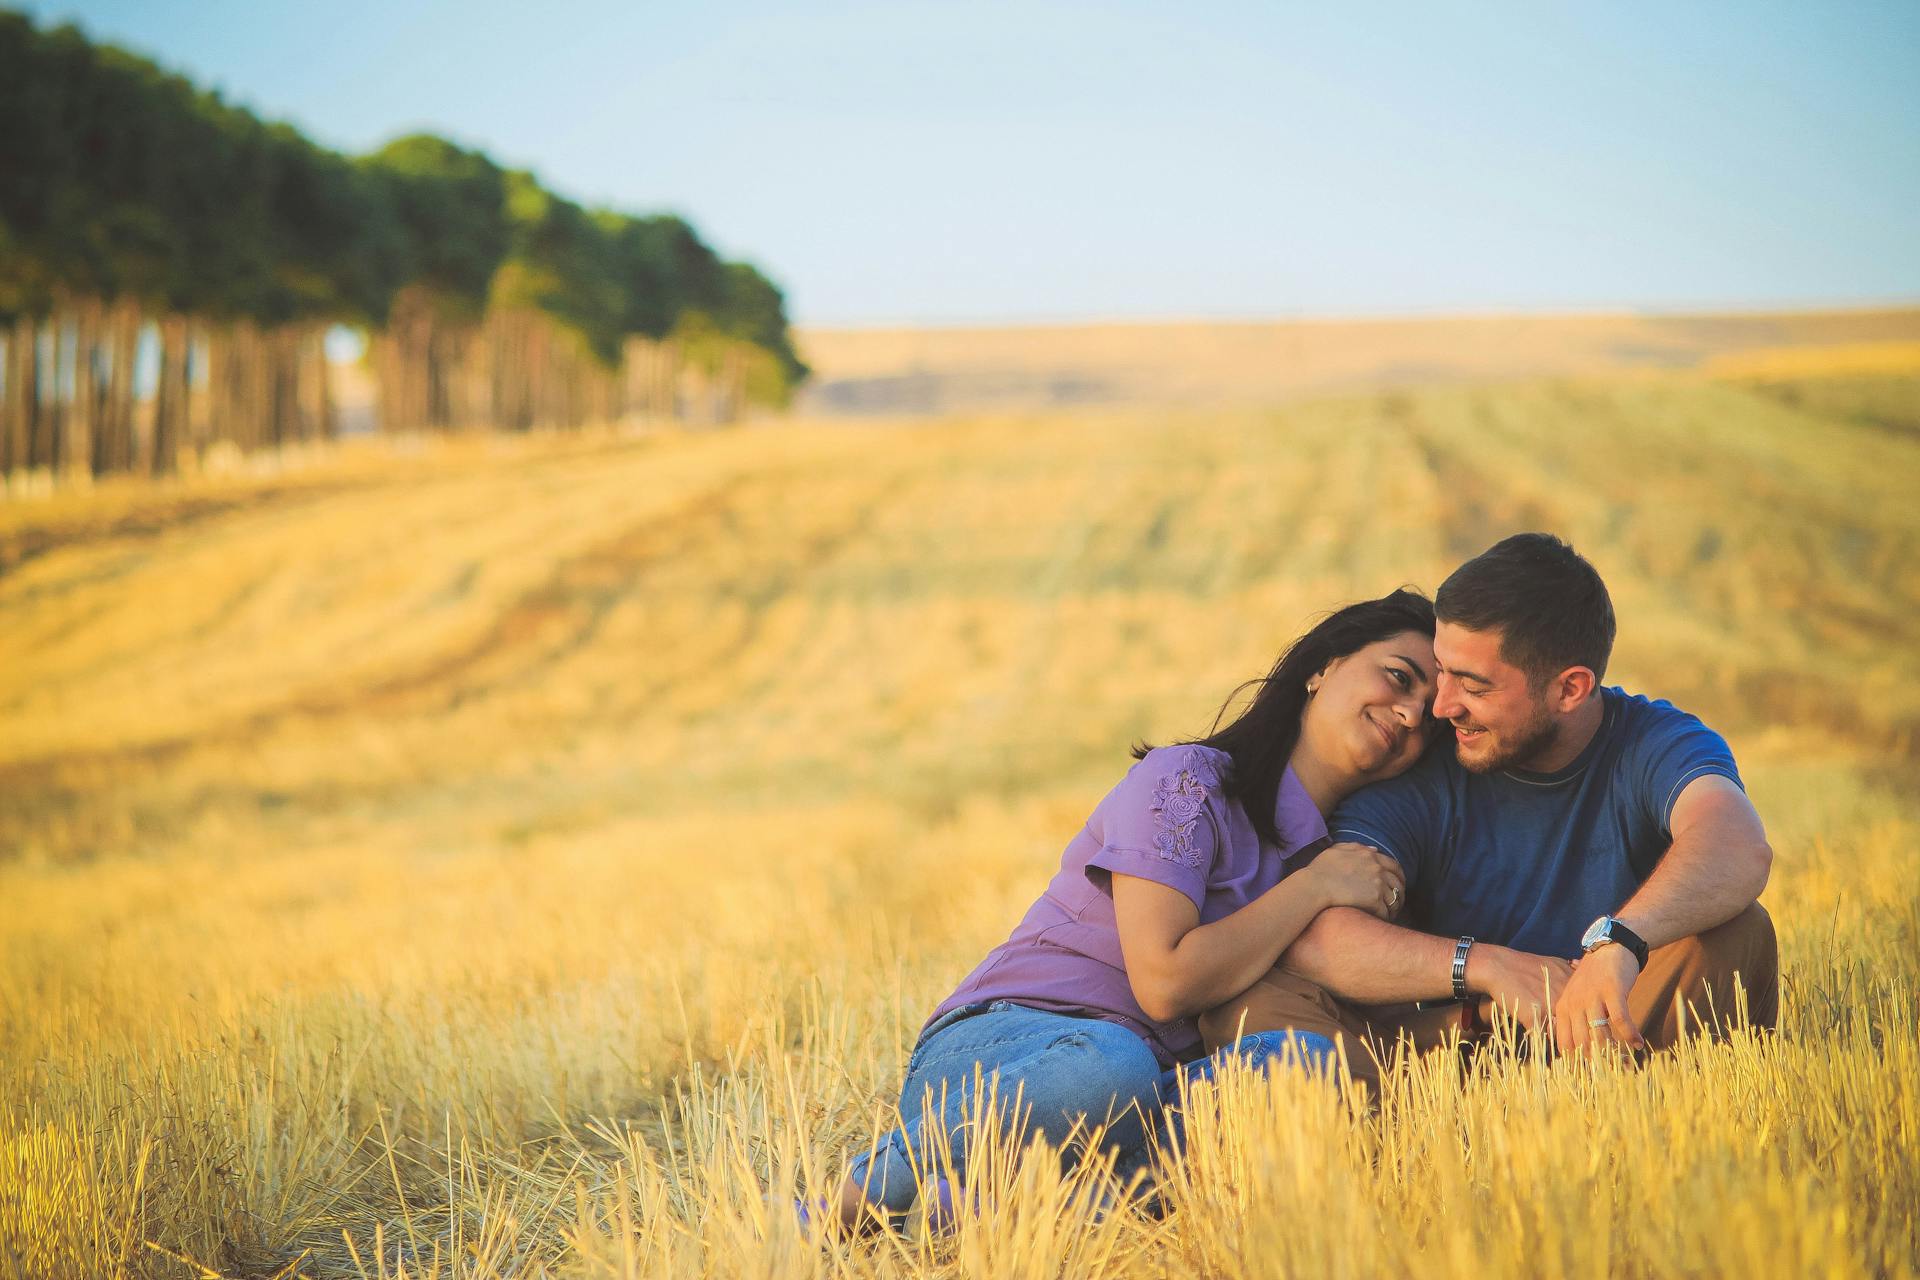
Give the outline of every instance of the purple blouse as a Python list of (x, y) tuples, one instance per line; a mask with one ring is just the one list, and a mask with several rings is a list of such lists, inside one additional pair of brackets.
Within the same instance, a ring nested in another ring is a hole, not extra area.
[(1283, 841), (1279, 847), (1261, 841), (1241, 804), (1223, 795), (1220, 781), (1231, 766), (1227, 753), (1193, 744), (1153, 749), (1109, 792), (1064, 852), (1059, 870), (1006, 942), (995, 948), (934, 1011), (929, 1022), (962, 1005), (995, 1000), (1118, 1023), (1141, 1035), (1165, 1067), (1198, 1056), (1203, 1049), (1195, 1020), (1154, 1021), (1138, 1006), (1125, 973), (1111, 894), (1111, 873), (1118, 872), (1159, 882), (1179, 890), (1195, 903), (1202, 924), (1219, 920), (1248, 904), (1311, 859), (1296, 856), (1327, 837), (1325, 822), (1290, 767), (1284, 774), (1277, 795), (1275, 825)]

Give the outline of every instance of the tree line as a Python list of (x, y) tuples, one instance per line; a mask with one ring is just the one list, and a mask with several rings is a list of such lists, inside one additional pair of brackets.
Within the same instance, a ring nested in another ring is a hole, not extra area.
[(562, 426), (634, 415), (729, 420), (750, 403), (781, 405), (807, 371), (793, 349), (781, 291), (750, 264), (723, 261), (683, 219), (584, 208), (478, 152), (432, 135), (405, 136), (364, 157), (338, 154), (120, 48), (94, 43), (72, 26), (41, 30), (22, 14), (0, 12), (0, 471), (166, 473), (222, 444), (243, 451), (332, 436), (339, 426), (322, 338), (337, 323), (366, 330), (382, 430)]

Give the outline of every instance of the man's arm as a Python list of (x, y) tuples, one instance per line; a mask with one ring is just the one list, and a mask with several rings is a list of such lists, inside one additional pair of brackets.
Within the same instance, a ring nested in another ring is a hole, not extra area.
[(1300, 975), (1344, 999), (1362, 1003), (1384, 1003), (1449, 997), (1453, 941), (1394, 925), (1358, 909), (1334, 907), (1322, 911), (1281, 956), (1280, 967)]
[(1756, 810), (1739, 786), (1724, 776), (1706, 775), (1688, 784), (1674, 803), (1671, 817), (1672, 843), (1655, 870), (1615, 916), (1654, 948), (1700, 933), (1729, 920), (1756, 901), (1768, 881), (1773, 854)]
[[(1705, 775), (1687, 784), (1673, 805), (1670, 821), (1672, 842), (1656, 869), (1615, 916), (1653, 948), (1691, 936), (1729, 920), (1757, 900), (1769, 877), (1773, 854), (1756, 811), (1741, 788), (1725, 776)], [(1612, 1041), (1634, 1048), (1644, 1042), (1627, 1009), (1627, 996), (1641, 969), (1625, 946), (1603, 946), (1583, 958), (1555, 1007), (1556, 1041), (1563, 1050)], [(1589, 1024), (1606, 1017), (1608, 1024), (1597, 1028)]]
[[(1457, 939), (1439, 937), (1389, 924), (1359, 910), (1335, 907), (1324, 910), (1281, 957), (1280, 966), (1318, 984), (1343, 999), (1359, 1003), (1396, 1003), (1452, 996), (1451, 967)], [(1469, 950), (1465, 983), (1473, 995), (1489, 997), (1514, 1013), (1524, 1025), (1533, 1026), (1553, 1004), (1552, 993), (1565, 983), (1572, 969), (1567, 962), (1478, 941)]]

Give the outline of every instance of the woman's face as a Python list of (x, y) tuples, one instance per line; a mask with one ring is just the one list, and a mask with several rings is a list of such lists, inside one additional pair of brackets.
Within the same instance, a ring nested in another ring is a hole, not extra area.
[(1435, 691), (1436, 665), (1431, 637), (1412, 631), (1391, 636), (1329, 663), (1310, 685), (1314, 690), (1303, 713), (1302, 738), (1322, 761), (1364, 783), (1395, 777), (1418, 760), (1427, 742), (1426, 729)]

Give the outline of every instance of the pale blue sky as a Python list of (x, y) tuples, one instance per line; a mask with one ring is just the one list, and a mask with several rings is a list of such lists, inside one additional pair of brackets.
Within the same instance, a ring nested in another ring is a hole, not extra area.
[(590, 203), (685, 213), (725, 254), (753, 259), (785, 286), (796, 318), (815, 323), (1800, 305), (1920, 299), (1920, 3), (1428, 4), (824, 3), (528, 3), (524, 0), (328, 0), (93, 0), (25, 5), (40, 22), (74, 19), (94, 37), (127, 45), (329, 145), (357, 152), (416, 128), (447, 133)]

